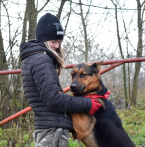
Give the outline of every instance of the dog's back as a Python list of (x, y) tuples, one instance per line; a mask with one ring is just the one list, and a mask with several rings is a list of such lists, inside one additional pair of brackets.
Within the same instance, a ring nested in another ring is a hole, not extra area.
[(135, 147), (123, 127), (120, 119), (117, 114), (115, 109), (111, 102), (108, 100), (101, 99), (101, 100), (104, 104), (104, 107), (100, 108), (100, 110), (95, 113), (94, 116), (97, 121), (94, 127), (94, 131), (95, 139), (96, 139), (99, 146), (100, 147)]

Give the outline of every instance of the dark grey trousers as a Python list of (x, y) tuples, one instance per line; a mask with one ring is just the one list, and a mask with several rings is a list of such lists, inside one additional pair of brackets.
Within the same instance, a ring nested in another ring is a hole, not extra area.
[(56, 128), (52, 128), (48, 129), (42, 129), (38, 130), (40, 129), (34, 131), (33, 134), (33, 138), (35, 145), (35, 147), (68, 147), (69, 145), (69, 131), (68, 129)]

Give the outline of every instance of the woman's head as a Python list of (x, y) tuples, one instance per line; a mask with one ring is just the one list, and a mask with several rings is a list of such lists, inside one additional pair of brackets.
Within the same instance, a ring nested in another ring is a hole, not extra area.
[(50, 40), (49, 42), (48, 40), (49, 45), (52, 49), (56, 51), (58, 49), (59, 49), (61, 44), (61, 40)]
[[(58, 69), (58, 73), (57, 71), (58, 75), (59, 75), (62, 69), (65, 68), (65, 64), (64, 60), (63, 51), (61, 47), (61, 42), (58, 41), (60, 40), (52, 40), (48, 41), (45, 41), (44, 43), (49, 50), (53, 53), (56, 58), (58, 62), (57, 69)], [(60, 48), (57, 48), (58, 47)]]
[(53, 53), (56, 58), (58, 62), (57, 68), (58, 70), (58, 75), (60, 74), (61, 68), (62, 70), (65, 66), (63, 54), (61, 46), (61, 43), (63, 39), (63, 29), (59, 20), (57, 17), (49, 13), (46, 14), (40, 18), (36, 27), (36, 39), (37, 39), (44, 43), (49, 50)]
[(55, 16), (49, 13), (46, 13), (45, 15), (40, 18), (36, 27), (35, 33), (36, 35), (36, 39), (41, 40), (39, 41), (43, 42), (51, 40), (63, 40), (63, 36), (64, 34), (62, 26), (58, 18)]

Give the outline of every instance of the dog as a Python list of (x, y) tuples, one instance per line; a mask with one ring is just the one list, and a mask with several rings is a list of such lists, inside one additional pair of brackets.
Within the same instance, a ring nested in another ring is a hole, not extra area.
[(96, 95), (96, 94), (100, 97), (96, 99), (99, 101), (97, 102), (101, 103), (102, 107), (96, 112), (92, 115), (90, 115), (82, 113), (77, 113), (71, 114), (74, 131), (72, 134), (74, 139), (80, 139), (86, 147), (135, 147), (135, 146), (124, 129), (122, 125), (121, 121), (114, 107), (110, 101), (106, 99), (102, 98), (107, 92), (108, 91), (106, 87), (104, 86), (101, 78), (99, 72), (101, 68), (103, 61), (100, 62), (88, 63), (84, 63), (76, 65), (72, 70), (71, 72), (72, 82), (70, 88), (73, 96), (86, 96), (90, 97), (92, 95)]

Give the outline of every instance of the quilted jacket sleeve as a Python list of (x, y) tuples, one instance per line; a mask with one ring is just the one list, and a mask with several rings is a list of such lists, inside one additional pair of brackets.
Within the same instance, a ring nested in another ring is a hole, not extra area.
[(43, 101), (46, 105), (47, 106), (54, 111), (66, 113), (78, 113), (82, 112), (85, 113), (89, 113), (92, 104), (90, 99), (88, 98), (80, 97), (76, 97), (68, 95), (63, 93), (59, 93), (60, 87), (59, 89), (58, 82), (58, 78), (52, 61), (49, 56), (48, 56), (44, 54), (38, 54), (40, 55), (36, 57), (32, 63), (31, 67), (32, 71), (32, 73), (37, 89), (38, 92)]

